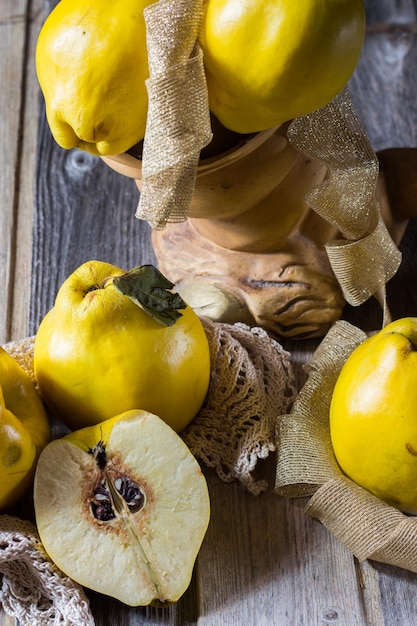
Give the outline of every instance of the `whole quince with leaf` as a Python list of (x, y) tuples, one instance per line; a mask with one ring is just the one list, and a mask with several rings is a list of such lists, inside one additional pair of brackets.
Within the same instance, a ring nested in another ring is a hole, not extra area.
[(39, 455), (50, 439), (50, 430), (47, 415), (42, 402), (29, 376), (23, 369), (4, 349), (0, 347), (0, 510), (2, 511), (14, 505), (26, 492), (32, 484)]
[[(204, 12), (198, 38), (204, 57), (210, 108), (224, 127), (239, 133), (252, 133), (276, 126), (293, 118), (313, 111), (328, 103), (345, 85), (356, 67), (363, 44), (365, 28), (363, 0), (226, 0), (204, 0)], [(76, 0), (61, 0), (43, 24), (37, 43), (36, 64), (39, 82), (45, 98), (47, 118), (54, 138), (64, 148), (81, 148), (100, 155), (109, 155), (124, 152), (143, 139), (146, 125), (147, 107), (147, 92), (145, 82), (148, 76), (145, 20), (142, 12), (153, 0), (90, 0), (87, 5)]]
[(178, 294), (172, 291), (173, 285), (152, 265), (141, 266), (127, 272), (111, 264), (93, 260), (83, 264), (66, 279), (59, 289), (54, 305), (40, 323), (34, 343), (34, 373), (42, 396), (46, 403), (70, 429), (76, 429), (96, 424), (131, 409), (142, 409), (156, 414), (179, 432), (195, 417), (206, 396), (210, 377), (210, 354), (208, 341), (200, 319)]
[(330, 433), (335, 456), (343, 472), (356, 483), (391, 505), (407, 513), (417, 514), (417, 318), (411, 317), (397, 320), (389, 324), (376, 334), (368, 338), (353, 351), (343, 366), (334, 388), (330, 409)]

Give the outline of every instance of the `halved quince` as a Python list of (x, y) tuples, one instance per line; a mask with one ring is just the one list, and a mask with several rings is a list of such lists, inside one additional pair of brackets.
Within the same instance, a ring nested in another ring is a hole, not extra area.
[(133, 410), (110, 419), (96, 426), (88, 427), (51, 442), (41, 454), (35, 475), (34, 498), (37, 527), (44, 546), (50, 557), (63, 572), (83, 586), (115, 598), (131, 606), (176, 602), (189, 586), (194, 564), (209, 522), (210, 506), (206, 481), (196, 460), (182, 440), (166, 423), (151, 413)]

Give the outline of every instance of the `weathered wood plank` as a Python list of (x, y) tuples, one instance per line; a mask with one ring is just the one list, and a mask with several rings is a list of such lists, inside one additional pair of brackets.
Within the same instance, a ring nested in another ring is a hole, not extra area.
[(414, 74), (417, 60), (417, 19), (416, 3), (412, 0), (367, 0), (365, 4), (367, 16), (368, 31), (359, 64), (350, 82), (352, 97), (358, 115), (372, 141), (373, 148), (377, 151), (389, 147), (417, 147), (417, 111), (414, 105), (416, 91)]
[[(0, 149), (0, 289), (2, 295), (0, 311), (0, 343), (13, 338), (24, 337), (27, 333), (31, 272), (32, 219), (34, 198), (33, 189), (36, 147), (38, 110), (34, 103), (38, 91), (33, 62), (34, 43), (39, 27), (39, 20), (43, 15), (40, 0), (33, 0), (31, 4), (25, 0), (3, 0), (0, 6), (0, 112), (0, 134), (2, 138)], [(0, 610), (0, 626), (15, 626), (15, 620)]]
[(359, 590), (354, 560), (337, 542), (332, 539), (322, 526), (305, 516), (304, 511), (305, 500), (289, 500), (276, 496), (271, 492), (255, 497), (243, 492), (240, 486), (220, 484), (213, 478), (210, 482), (213, 503), (212, 516), (207, 539), (203, 546), (198, 565), (198, 574), (200, 590), (200, 626), (236, 626), (242, 624), (250, 626), (268, 626), (272, 624), (320, 624), (333, 617), (335, 623), (345, 626), (365, 623), (361, 594)]
[[(0, 91), (0, 134), (2, 138), (0, 146), (0, 200), (1, 214), (0, 237), (0, 290), (3, 295), (4, 304), (0, 309), (0, 338), (2, 342), (10, 338), (15, 327), (20, 332), (26, 332), (25, 321), (21, 321), (21, 307), (13, 300), (16, 269), (20, 262), (27, 265), (27, 260), (30, 256), (30, 243), (27, 236), (27, 228), (31, 229), (31, 216), (33, 196), (20, 204), (19, 195), (20, 170), (22, 162), (22, 153), (26, 144), (22, 139), (26, 89), (31, 87), (24, 80), (27, 55), (27, 44), (26, 31), (28, 4), (26, 0), (3, 0), (0, 7), (0, 75), (2, 79), (2, 87)], [(17, 211), (22, 210), (21, 219), (25, 228), (17, 231)], [(28, 271), (23, 288), (27, 294), (31, 277)], [(33, 140), (36, 135), (36, 124), (27, 133)], [(26, 184), (30, 185), (33, 179), (29, 170)], [(17, 243), (23, 246), (17, 251)], [(15, 325), (12, 319), (20, 320)], [(32, 152), (32, 164), (34, 164)]]
[(17, 173), (15, 245), (14, 251), (16, 259), (14, 266), (12, 301), (12, 312), (10, 322), (10, 338), (25, 337), (28, 332), (30, 300), (28, 296), (30, 292), (32, 251), (32, 234), (34, 199), (34, 187), (36, 160), (36, 153), (40, 90), (36, 76), (35, 65), (35, 49), (37, 37), (44, 18), (44, 4), (42, 0), (32, 0), (28, 4), (27, 22), (25, 48), (25, 56), (23, 65), (24, 77), (22, 97), (23, 95), (21, 118), (22, 124), (20, 150)]
[(380, 25), (403, 24), (412, 24), (416, 19), (416, 5), (414, 0), (364, 0), (364, 4), (365, 8), (368, 26)]

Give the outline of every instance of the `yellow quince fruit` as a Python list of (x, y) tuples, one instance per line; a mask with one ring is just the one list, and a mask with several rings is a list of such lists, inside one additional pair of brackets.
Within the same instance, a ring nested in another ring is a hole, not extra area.
[(2, 511), (14, 505), (25, 493), (30, 487), (33, 481), (37, 461), (40, 453), (49, 441), (50, 437), (50, 431), (48, 419), (42, 402), (30, 378), (20, 366), (4, 349), (0, 347), (0, 510)]
[(210, 108), (224, 126), (239, 133), (258, 132), (321, 108), (338, 94), (350, 78), (358, 62), (365, 34), (365, 14), (362, 0), (206, 0), (205, 13), (200, 35), (208, 86)]
[(148, 76), (148, 67), (143, 9), (154, 0), (91, 0), (87, 3), (76, 0), (61, 0), (48, 16), (39, 34), (36, 50), (36, 66), (39, 83), (44, 95), (47, 120), (54, 138), (61, 147), (68, 149), (77, 147), (93, 154), (106, 155), (123, 153), (144, 137), (147, 111), (147, 93), (145, 82)]
[[(204, 0), (204, 12), (198, 40), (203, 50), (210, 106), (213, 113), (227, 129), (241, 133), (252, 133), (276, 126), (293, 118), (313, 111), (328, 103), (345, 85), (356, 67), (363, 44), (365, 28), (363, 0), (226, 0)], [(64, 148), (80, 148), (96, 154), (109, 155), (124, 152), (144, 138), (147, 113), (147, 92), (145, 83), (148, 73), (145, 24), (142, 10), (154, 0), (90, 0), (87, 5), (76, 0), (61, 0), (43, 24), (37, 43), (36, 64), (39, 82), (45, 98), (47, 119), (55, 140)]]
[(202, 324), (194, 311), (175, 293), (171, 291), (172, 285), (152, 266), (141, 266), (127, 272), (113, 265), (99, 261), (91, 261), (85, 263), (73, 272), (60, 287), (54, 305), (41, 322), (36, 335), (34, 349), (34, 372), (42, 397), (70, 429), (76, 429), (96, 424), (127, 410), (142, 409), (156, 414), (179, 432), (196, 416), (207, 394), (211, 371), (209, 343)]
[(410, 317), (394, 321), (359, 345), (346, 360), (335, 385), (330, 408), (330, 433), (335, 456), (343, 472), (356, 483), (391, 505), (407, 513), (417, 514), (417, 318)]

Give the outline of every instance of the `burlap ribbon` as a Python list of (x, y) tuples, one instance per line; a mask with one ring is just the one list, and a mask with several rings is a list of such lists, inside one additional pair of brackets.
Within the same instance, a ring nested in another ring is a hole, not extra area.
[(202, 0), (159, 0), (144, 9), (146, 28), (149, 71), (150, 76), (147, 81), (148, 99), (148, 115), (144, 141), (142, 170), (143, 184), (136, 217), (147, 220), (152, 227), (160, 230), (169, 222), (185, 221), (193, 192), (201, 148), (210, 142), (212, 138), (206, 81), (201, 50), (197, 42), (198, 30), (202, 14)]
[(292, 413), (279, 417), (278, 434), (278, 458), (276, 480), (276, 493), (291, 497), (311, 496), (306, 508), (308, 514), (320, 520), (327, 529), (351, 552), (360, 560), (370, 559), (405, 568), (417, 572), (417, 518), (408, 516), (383, 502), (348, 479), (341, 471), (334, 456), (330, 438), (329, 419), (329, 407), (334, 386), (342, 366), (349, 355), (366, 337), (362, 331), (346, 322), (339, 320), (329, 332), (306, 367), (308, 377), (293, 406)]

